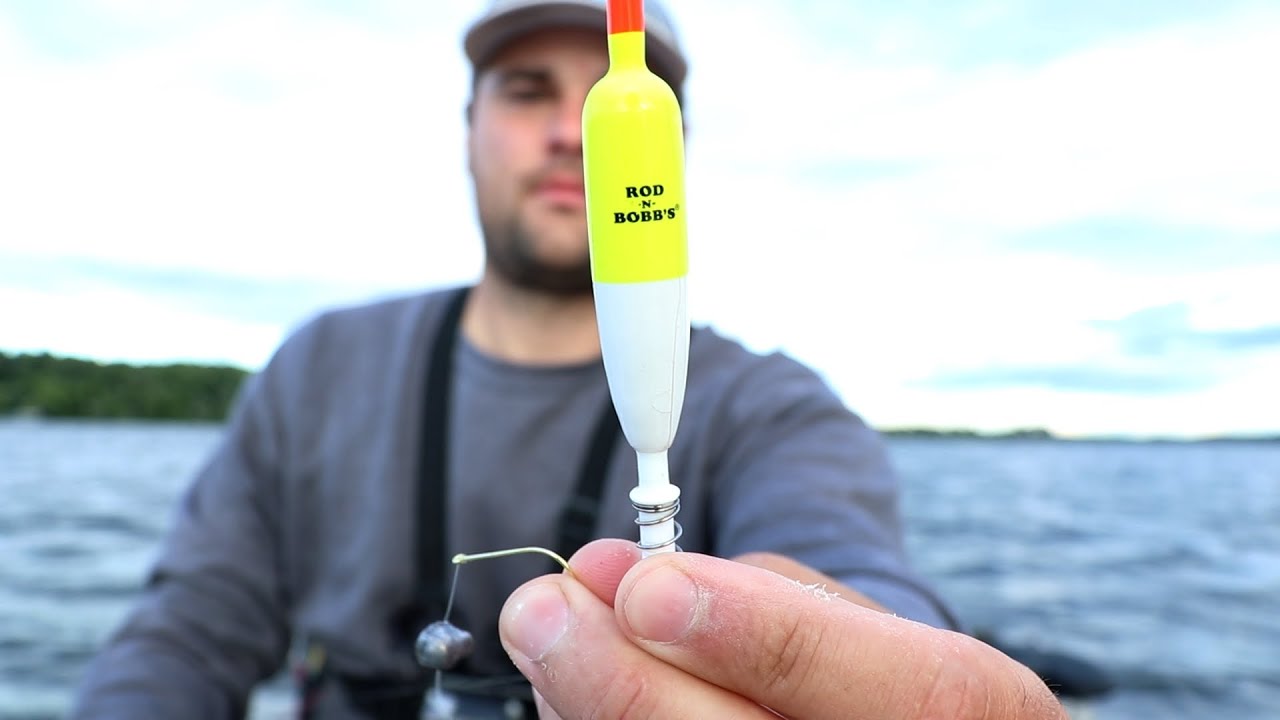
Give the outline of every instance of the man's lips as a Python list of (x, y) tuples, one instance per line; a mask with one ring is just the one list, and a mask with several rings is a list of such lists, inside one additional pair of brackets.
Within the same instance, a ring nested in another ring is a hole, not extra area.
[(579, 180), (557, 179), (549, 179), (535, 185), (535, 195), (553, 204), (566, 206), (581, 207), (585, 205), (585, 194), (583, 182)]

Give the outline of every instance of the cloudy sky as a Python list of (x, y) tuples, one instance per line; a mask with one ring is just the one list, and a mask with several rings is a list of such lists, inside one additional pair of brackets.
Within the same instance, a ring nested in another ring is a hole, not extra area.
[[(1273, 2), (1165, 0), (964, 0), (950, 3), (853, 0), (701, 0), (673, 5), (692, 64), (686, 109), (692, 314), (761, 351), (781, 349), (814, 366), (874, 425), (1004, 429), (1034, 426), (1065, 434), (1199, 435), (1280, 430), (1280, 221), (1280, 6)], [(40, 351), (131, 362), (214, 361), (258, 368), (289, 330), (322, 308), (475, 278), (481, 257), (462, 151), (467, 75), (458, 36), (483, 3), (410, 0), (0, 0), (0, 351)]]

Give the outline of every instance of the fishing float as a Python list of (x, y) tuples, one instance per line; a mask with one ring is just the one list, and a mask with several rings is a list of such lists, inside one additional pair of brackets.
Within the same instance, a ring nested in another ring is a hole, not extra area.
[(679, 510), (680, 488), (670, 481), (668, 453), (676, 434), (685, 397), (690, 333), (687, 305), (688, 246), (684, 204), (684, 144), (681, 108), (672, 88), (646, 66), (643, 0), (607, 0), (608, 70), (587, 94), (582, 115), (584, 178), (593, 289), (603, 358), (609, 390), (625, 437), (637, 456), (638, 484), (628, 495), (638, 514), (642, 555), (674, 551), (681, 531), (675, 517)]

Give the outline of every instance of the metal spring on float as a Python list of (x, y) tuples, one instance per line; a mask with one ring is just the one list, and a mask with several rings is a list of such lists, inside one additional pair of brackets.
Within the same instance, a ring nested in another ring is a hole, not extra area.
[[(637, 517), (635, 523), (642, 527), (655, 525), (675, 517), (680, 509), (680, 501), (678, 497), (672, 502), (655, 505), (642, 504), (632, 501), (632, 505), (638, 512), (655, 514), (656, 517), (645, 518)], [(637, 547), (643, 551), (654, 551), (673, 545), (676, 552), (682, 549), (676, 544), (683, 532), (681, 524), (674, 520), (674, 533), (671, 539), (656, 543), (637, 542)]]

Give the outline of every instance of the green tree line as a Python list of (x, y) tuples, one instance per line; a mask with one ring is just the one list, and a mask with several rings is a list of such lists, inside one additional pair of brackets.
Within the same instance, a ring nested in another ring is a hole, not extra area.
[(946, 429), (915, 427), (882, 429), (881, 433), (889, 436), (934, 439), (988, 439), (1011, 440), (1047, 440), (1058, 439), (1046, 429), (1036, 428), (1019, 429), (1003, 432), (984, 432), (967, 429)]
[(42, 354), (13, 354), (0, 352), (0, 415), (31, 414), (47, 417), (144, 419), (221, 421), (225, 418), (236, 393), (248, 371), (230, 366), (206, 366), (190, 364), (144, 365), (108, 363)]

